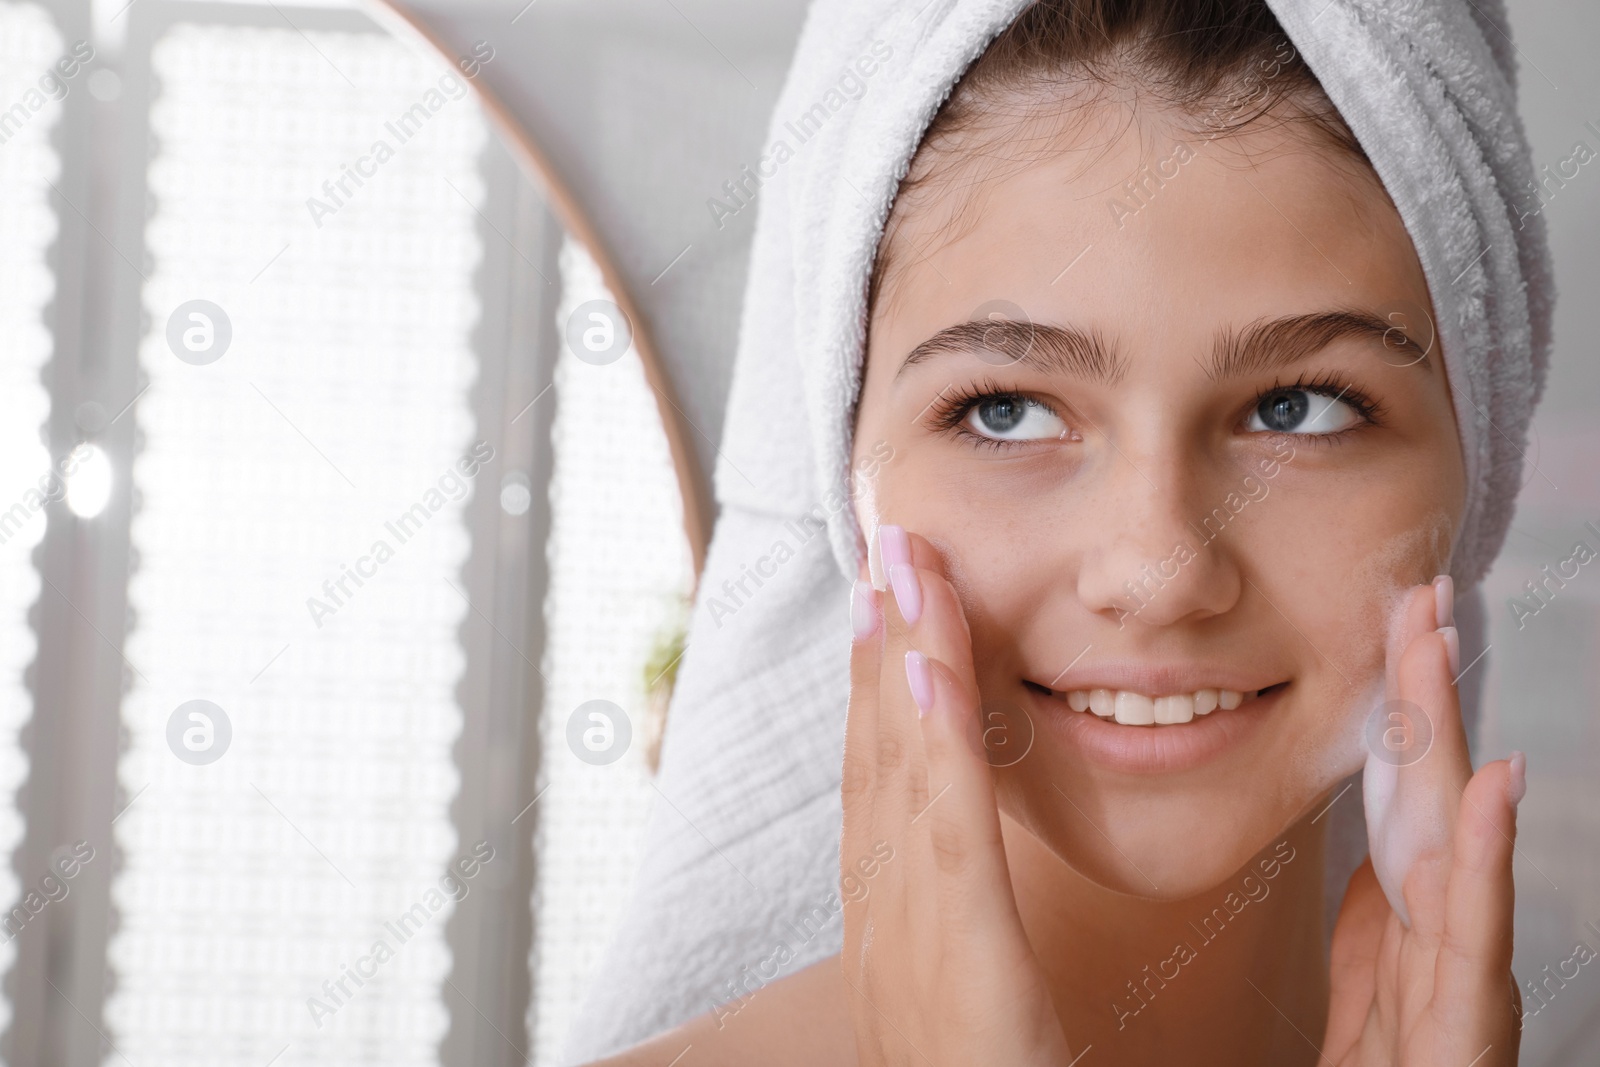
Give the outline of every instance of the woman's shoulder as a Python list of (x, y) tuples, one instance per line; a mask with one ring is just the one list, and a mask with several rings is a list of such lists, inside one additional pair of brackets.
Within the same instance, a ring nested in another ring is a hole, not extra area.
[(769, 983), (742, 1000), (705, 1014), (590, 1067), (746, 1067), (752, 1063), (772, 1067), (855, 1067), (857, 1062), (854, 1033), (837, 954), (796, 973)]

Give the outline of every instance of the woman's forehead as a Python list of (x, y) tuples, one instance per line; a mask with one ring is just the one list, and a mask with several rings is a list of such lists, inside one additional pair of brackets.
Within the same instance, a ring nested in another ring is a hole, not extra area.
[(1206, 335), (1241, 330), (1257, 320), (1343, 308), (1378, 312), (1397, 305), (1428, 306), (1423, 270), (1401, 219), (1375, 177), (1363, 177), (1334, 151), (1281, 127), (1264, 127), (1206, 141), (1170, 122), (1147, 118), (1093, 142), (1093, 151), (1074, 146), (966, 183), (947, 181), (904, 212), (891, 239), (894, 265), (874, 309), (873, 340), (906, 352), (932, 333), (995, 301), (1010, 302), (1033, 321), (1066, 323), (1134, 339), (1153, 333)]

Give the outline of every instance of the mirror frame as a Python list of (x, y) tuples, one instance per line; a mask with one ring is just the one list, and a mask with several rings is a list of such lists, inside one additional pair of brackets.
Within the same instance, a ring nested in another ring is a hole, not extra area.
[[(696, 589), (703, 571), (714, 515), (713, 501), (688, 436), (685, 417), (648, 325), (597, 231), (541, 146), (505, 103), (480, 78), (468, 79), (469, 88), (524, 175), (538, 187), (553, 214), (572, 237), (581, 242), (600, 270), (603, 281), (631, 325), (633, 349), (640, 358), (647, 383), (652, 389), (676, 474), (682, 507), (684, 533), (689, 546)], [(411, 42), (430, 51), (454, 69), (456, 61), (445, 41), (421, 18), (396, 0), (362, 0), (362, 7), (373, 20), (399, 40)]]

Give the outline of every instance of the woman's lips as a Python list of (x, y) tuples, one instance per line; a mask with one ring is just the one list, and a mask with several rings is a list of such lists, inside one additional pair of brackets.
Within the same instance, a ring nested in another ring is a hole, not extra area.
[[(1212, 760), (1254, 731), (1272, 711), (1288, 683), (1268, 687), (1252, 699), (1244, 699), (1233, 708), (1220, 707), (1185, 721), (1149, 722), (1139, 725), (1105, 719), (1091, 711), (1076, 711), (1069, 705), (1067, 692), (1047, 690), (1032, 683), (1025, 686), (1033, 703), (1051, 728), (1092, 762), (1110, 769), (1131, 773), (1168, 773), (1191, 769)], [(1122, 706), (1141, 703), (1159, 706), (1157, 699), (1122, 690), (1116, 702)], [(1143, 705), (1127, 710), (1140, 721), (1146, 718)]]

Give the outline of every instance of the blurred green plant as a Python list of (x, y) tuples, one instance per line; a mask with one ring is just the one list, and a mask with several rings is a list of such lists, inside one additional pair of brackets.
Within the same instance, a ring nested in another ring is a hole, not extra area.
[(675, 608), (657, 631), (643, 669), (643, 687), (646, 703), (644, 730), (645, 758), (652, 774), (658, 770), (661, 743), (664, 736), (668, 709), (675, 686), (679, 666), (685, 650), (692, 604), (691, 597), (679, 597), (675, 603)]

